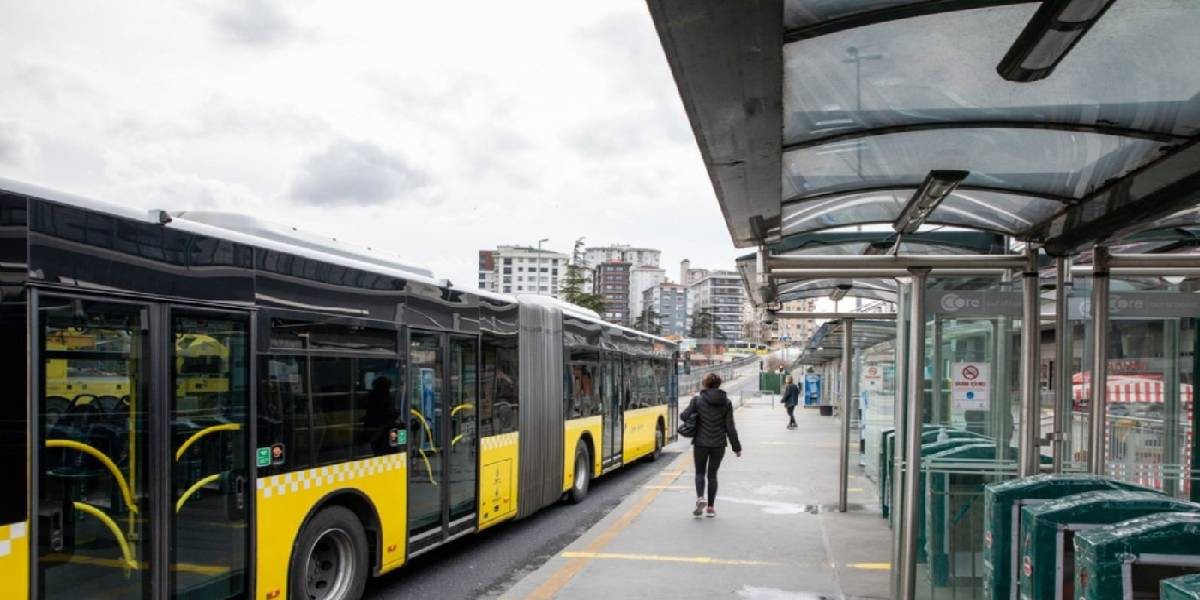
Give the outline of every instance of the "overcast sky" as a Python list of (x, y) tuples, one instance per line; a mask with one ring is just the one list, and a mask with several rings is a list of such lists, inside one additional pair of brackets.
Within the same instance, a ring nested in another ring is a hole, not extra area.
[(563, 1), (367, 2), (340, 0), (125, 1), (121, 3), (0, 1), (0, 176), (137, 207), (237, 211), (396, 253), (460, 285), (475, 287), (477, 249), (550, 238), (547, 247), (565, 252), (580, 235), (593, 245), (620, 242), (662, 248), (669, 277), (678, 278), (678, 260), (689, 257), (695, 266), (730, 267), (737, 252), (729, 238), (644, 0)]

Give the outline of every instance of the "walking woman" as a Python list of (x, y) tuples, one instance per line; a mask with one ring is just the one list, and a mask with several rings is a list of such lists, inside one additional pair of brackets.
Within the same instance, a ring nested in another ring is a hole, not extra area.
[[(697, 419), (696, 433), (693, 439), (693, 449), (697, 498), (693, 515), (698, 517), (703, 513), (710, 518), (716, 516), (714, 505), (718, 486), (717, 473), (725, 453), (727, 440), (736, 456), (740, 457), (742, 449), (735, 426), (732, 403), (721, 388), (722, 379), (715, 372), (704, 376), (701, 393), (693, 398), (681, 416), (681, 420)], [(707, 502), (705, 496), (707, 482)]]
[(785, 386), (783, 394), (782, 401), (785, 407), (789, 418), (788, 429), (794, 429), (798, 426), (794, 416), (794, 411), (799, 401), (800, 392), (799, 388), (794, 382), (792, 375), (788, 374), (785, 378)]

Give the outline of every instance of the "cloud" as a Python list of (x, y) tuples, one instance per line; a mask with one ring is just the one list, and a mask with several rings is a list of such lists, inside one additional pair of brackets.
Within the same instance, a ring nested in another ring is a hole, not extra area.
[(213, 23), (222, 37), (231, 42), (254, 46), (264, 46), (279, 43), (290, 37), (298, 30), (292, 20), (277, 6), (270, 0), (232, 0), (213, 15)]
[(428, 178), (425, 173), (397, 156), (388, 153), (373, 143), (362, 141), (338, 140), (305, 161), (300, 171), (292, 180), (286, 195), (297, 202), (310, 205), (369, 205), (385, 203), (397, 199), (406, 194), (416, 192), (426, 185)]
[(15, 124), (0, 122), (0, 163), (18, 166), (27, 162), (33, 154), (33, 143), (29, 136), (20, 130)]

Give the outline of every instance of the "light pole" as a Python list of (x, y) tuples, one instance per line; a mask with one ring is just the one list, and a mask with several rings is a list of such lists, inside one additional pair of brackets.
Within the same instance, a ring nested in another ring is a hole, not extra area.
[[(862, 108), (861, 95), (861, 63), (865, 60), (880, 60), (885, 57), (879, 53), (863, 54), (857, 46), (851, 46), (846, 49), (847, 58), (843, 58), (843, 62), (855, 64), (856, 86), (856, 113), (861, 112)], [(857, 163), (857, 174), (861, 180), (863, 176), (862, 169), (862, 140), (856, 140), (855, 143)]]
[(536, 274), (535, 293), (540, 294), (541, 282), (542, 246), (543, 242), (549, 241), (549, 238), (543, 238), (538, 240), (537, 245), (537, 253), (536, 266), (537, 272)]

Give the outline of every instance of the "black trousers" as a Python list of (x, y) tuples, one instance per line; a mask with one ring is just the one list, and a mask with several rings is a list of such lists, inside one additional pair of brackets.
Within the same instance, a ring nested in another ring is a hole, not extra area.
[(789, 417), (789, 424), (796, 424), (794, 416), (795, 405), (791, 404), (787, 404), (789, 405), (785, 405), (786, 410)]
[(707, 479), (707, 502), (710, 507), (714, 504), (718, 485), (717, 474), (726, 449), (725, 447), (694, 446), (693, 451), (695, 467), (695, 477), (697, 497), (704, 497)]

